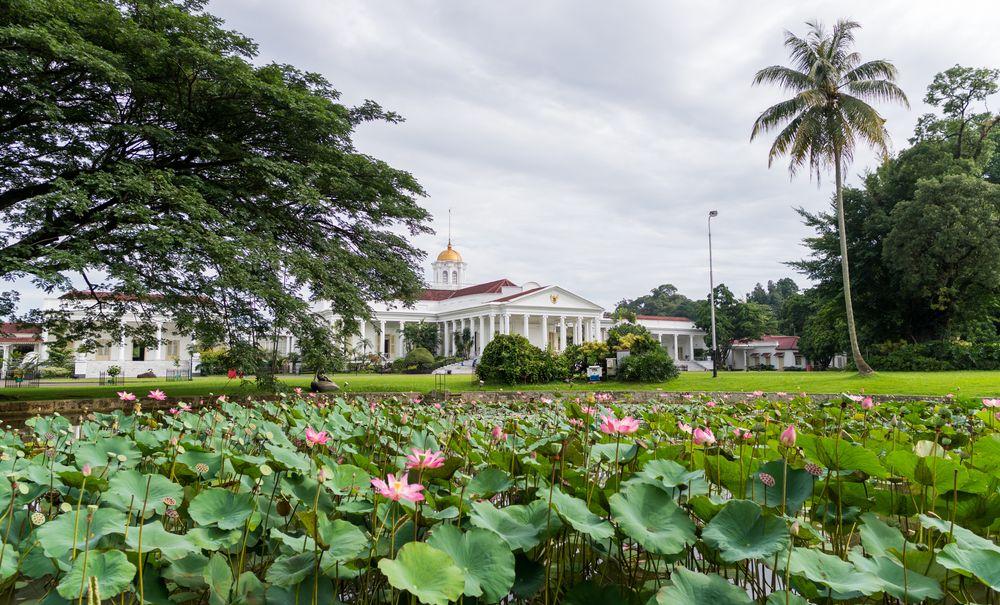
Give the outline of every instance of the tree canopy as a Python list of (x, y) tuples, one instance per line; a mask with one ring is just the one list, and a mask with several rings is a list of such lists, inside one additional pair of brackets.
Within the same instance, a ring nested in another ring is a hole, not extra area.
[[(955, 67), (935, 77), (929, 89), (927, 102), (942, 107), (943, 113), (922, 116), (911, 145), (865, 176), (861, 187), (844, 190), (846, 230), (861, 341), (868, 344), (896, 341), (921, 342), (940, 339), (996, 340), (1000, 326), (1000, 275), (997, 264), (1000, 227), (999, 180), (990, 171), (1000, 155), (996, 151), (1000, 129), (993, 128), (998, 116), (987, 110), (988, 97), (997, 92), (998, 70)], [(835, 311), (830, 303), (841, 295), (840, 254), (834, 204), (825, 212), (798, 211), (816, 234), (804, 241), (810, 252), (808, 257), (792, 264), (817, 283), (811, 294), (815, 308), (828, 322), (843, 321), (843, 314)], [(815, 335), (824, 331), (813, 328), (805, 332)]]
[(697, 303), (679, 292), (673, 284), (663, 284), (651, 290), (650, 294), (631, 299), (622, 299), (617, 306), (617, 310), (630, 312), (634, 314), (686, 317), (690, 319), (696, 318)]
[(0, 207), (4, 219), (0, 239), (0, 270), (5, 279), (27, 277), (45, 291), (71, 289), (75, 281), (89, 290), (116, 293), (93, 302), (89, 320), (76, 328), (94, 330), (115, 326), (126, 302), (143, 315), (162, 310), (205, 343), (258, 339), (280, 326), (301, 334), (327, 329), (310, 313), (310, 299), (325, 299), (349, 321), (367, 314), (368, 302), (412, 298), (422, 286), (416, 268), (423, 254), (408, 243), (404, 235), (427, 231), (428, 214), (416, 202), (425, 193), (412, 176), (356, 149), (351, 139), (357, 127), (370, 121), (399, 122), (402, 118), (371, 101), (349, 108), (325, 77), (282, 64), (257, 64), (254, 41), (223, 27), (200, 0), (10, 0), (0, 12)]

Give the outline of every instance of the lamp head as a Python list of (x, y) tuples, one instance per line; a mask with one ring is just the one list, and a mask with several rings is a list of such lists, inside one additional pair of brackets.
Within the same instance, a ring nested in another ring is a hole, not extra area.
[(711, 210), (709, 213), (709, 217), (714, 217), (718, 216), (718, 211), (716, 210)]

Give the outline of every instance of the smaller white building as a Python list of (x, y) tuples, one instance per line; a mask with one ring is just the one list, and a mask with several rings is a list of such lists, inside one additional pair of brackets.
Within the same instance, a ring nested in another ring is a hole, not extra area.
[(0, 354), (2, 354), (2, 361), (0, 361), (0, 379), (7, 377), (9, 372), (13, 370), (15, 366), (33, 362), (40, 356), (44, 349), (40, 328), (14, 323), (1, 323), (0, 328)]
[[(155, 315), (150, 320), (154, 327), (157, 344), (148, 346), (126, 337), (117, 340), (108, 335), (98, 338), (98, 346), (92, 352), (79, 352), (77, 343), (68, 343), (68, 348), (75, 351), (74, 377), (98, 378), (114, 365), (120, 368), (120, 376), (133, 377), (150, 372), (160, 379), (172, 373), (197, 371), (199, 356), (192, 336), (178, 332), (175, 323), (165, 316)], [(46, 299), (44, 306), (45, 310), (69, 312), (71, 318), (83, 319), (87, 308), (95, 303), (94, 297), (88, 293), (70, 292), (58, 298)], [(43, 331), (39, 351), (39, 361), (44, 364), (47, 358), (46, 345), (55, 340)], [(121, 322), (127, 326), (138, 326), (144, 323), (136, 313), (126, 313)], [(97, 292), (96, 297), (111, 296), (107, 293)]]

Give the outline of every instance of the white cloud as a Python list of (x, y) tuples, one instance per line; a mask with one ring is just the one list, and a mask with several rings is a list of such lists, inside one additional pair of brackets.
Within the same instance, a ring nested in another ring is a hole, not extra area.
[[(979, 66), (1000, 60), (1000, 40), (992, 30), (1000, 15), (996, 2), (968, 2), (957, 8), (930, 1), (716, 2), (653, 2), (580, 3), (571, 0), (486, 2), (322, 0), (212, 0), (209, 9), (260, 44), (261, 59), (285, 62), (324, 74), (351, 104), (369, 97), (408, 118), (402, 125), (366, 125), (357, 133), (358, 148), (413, 173), (430, 194), (424, 204), (435, 214), (437, 234), (416, 241), (432, 257), (444, 246), (447, 208), (453, 208), (455, 241), (477, 279), (509, 278), (561, 284), (607, 306), (669, 281), (691, 297), (707, 293), (706, 214), (712, 208), (721, 213), (714, 225), (716, 278), (742, 294), (758, 281), (796, 275), (782, 263), (802, 256), (801, 239), (809, 234), (792, 207), (823, 208), (831, 195), (827, 179), (820, 188), (804, 174), (791, 181), (783, 163), (767, 169), (768, 141), (748, 142), (750, 126), (759, 112), (782, 97), (780, 91), (749, 86), (754, 72), (765, 65), (786, 62), (783, 30), (803, 31), (806, 19), (851, 17), (864, 25), (856, 44), (865, 57), (894, 60), (914, 108), (884, 107), (897, 148), (905, 145), (922, 107), (923, 91), (934, 74), (956, 63)], [(850, 171), (852, 179), (876, 162), (870, 153), (860, 153)]]

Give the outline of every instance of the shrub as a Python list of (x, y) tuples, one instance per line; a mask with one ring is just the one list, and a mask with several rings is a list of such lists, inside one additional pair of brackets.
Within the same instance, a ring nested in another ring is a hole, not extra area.
[(893, 371), (920, 371), (977, 370), (1000, 370), (1000, 342), (987, 342), (973, 343), (955, 340), (940, 340), (920, 343), (900, 342), (888, 342), (866, 348), (866, 358), (872, 366), (880, 370)]
[(510, 384), (519, 384), (542, 383), (564, 378), (567, 373), (566, 364), (563, 358), (552, 355), (534, 346), (525, 337), (518, 335), (497, 335), (485, 348), (476, 369), (477, 375), (483, 381)]
[(632, 323), (622, 323), (609, 328), (607, 343), (610, 349), (615, 351), (620, 350), (630, 350), (627, 346), (623, 346), (622, 339), (626, 336), (631, 334), (646, 336), (653, 340), (649, 331), (644, 327), (640, 325)]
[(625, 357), (618, 366), (618, 375), (621, 380), (629, 382), (661, 382), (679, 377), (679, 371), (672, 359), (663, 348), (658, 347), (652, 350), (637, 354), (633, 353)]
[(414, 373), (429, 373), (435, 366), (435, 357), (430, 351), (422, 347), (416, 347), (407, 353), (403, 361), (403, 366), (406, 371)]
[(72, 376), (73, 371), (66, 367), (57, 365), (47, 365), (40, 368), (41, 378), (59, 378)]

